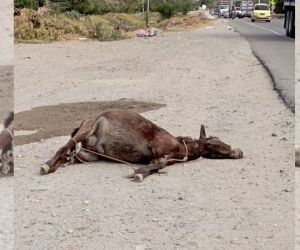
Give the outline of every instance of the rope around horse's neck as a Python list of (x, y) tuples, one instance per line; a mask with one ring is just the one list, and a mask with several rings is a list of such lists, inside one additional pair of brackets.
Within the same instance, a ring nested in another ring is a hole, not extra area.
[[(121, 160), (117, 158), (113, 157), (103, 154), (102, 154), (98, 152), (87, 149), (83, 147), (81, 147), (79, 148), (85, 151), (111, 160), (122, 163), (132, 166), (134, 166), (135, 165), (126, 161)], [(185, 148), (185, 155), (183, 159), (174, 159), (176, 158), (167, 159), (167, 161), (169, 161), (184, 162), (188, 160), (188, 149), (186, 144), (184, 140), (183, 139), (183, 143)], [(84, 163), (87, 162), (81, 159), (76, 155), (75, 156), (80, 162)], [(74, 138), (71, 138), (75, 143), (76, 146), (78, 144), (76, 140)]]

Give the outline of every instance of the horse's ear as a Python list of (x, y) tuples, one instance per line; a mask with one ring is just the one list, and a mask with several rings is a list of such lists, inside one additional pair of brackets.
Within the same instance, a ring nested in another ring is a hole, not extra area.
[(206, 134), (204, 125), (201, 125), (200, 134), (199, 140), (200, 139), (205, 139), (206, 138)]

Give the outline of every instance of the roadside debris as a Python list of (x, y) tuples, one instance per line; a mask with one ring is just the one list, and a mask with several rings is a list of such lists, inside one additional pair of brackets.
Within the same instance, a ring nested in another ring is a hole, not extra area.
[(152, 37), (157, 35), (157, 32), (155, 28), (151, 27), (147, 29), (142, 29), (137, 32), (136, 36), (139, 37)]

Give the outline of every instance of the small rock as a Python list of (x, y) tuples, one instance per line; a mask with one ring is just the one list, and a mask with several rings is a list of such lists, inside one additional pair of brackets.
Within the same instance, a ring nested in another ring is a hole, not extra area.
[(135, 250), (145, 250), (146, 249), (145, 245), (140, 245), (136, 246)]
[(68, 229), (66, 232), (70, 234), (72, 234), (74, 231), (72, 229)]
[(86, 41), (88, 39), (85, 37), (79, 37), (78, 40), (81, 41)]
[(168, 172), (166, 170), (160, 169), (159, 168), (158, 173), (159, 175), (166, 174)]
[(88, 205), (89, 203), (88, 199), (87, 201), (86, 199), (83, 203), (83, 204)]

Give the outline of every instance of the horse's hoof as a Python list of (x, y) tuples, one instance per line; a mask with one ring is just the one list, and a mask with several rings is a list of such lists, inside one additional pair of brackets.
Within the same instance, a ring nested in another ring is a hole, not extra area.
[(142, 182), (144, 178), (142, 174), (135, 174), (134, 177), (135, 181), (140, 182)]
[(45, 164), (41, 166), (40, 173), (41, 175), (45, 175), (49, 173), (50, 167), (47, 165)]
[(243, 158), (243, 151), (241, 149), (237, 148), (233, 149), (232, 150), (232, 154), (231, 155), (233, 159), (239, 159)]
[(130, 178), (134, 178), (135, 172), (136, 171), (132, 168), (128, 170), (128, 177)]
[(168, 173), (167, 170), (163, 169), (159, 169), (158, 172), (158, 174), (167, 174)]

